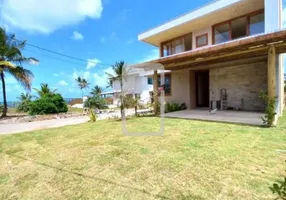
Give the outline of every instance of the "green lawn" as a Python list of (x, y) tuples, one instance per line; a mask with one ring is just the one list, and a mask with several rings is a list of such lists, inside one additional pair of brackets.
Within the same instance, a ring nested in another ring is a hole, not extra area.
[[(123, 136), (121, 132), (121, 121), (102, 121), (61, 128), (38, 131), (23, 134), (0, 136), (0, 199), (128, 199), (132, 200), (149, 199), (250, 199), (275, 199), (269, 188), (277, 180), (281, 180), (284, 175), (286, 154), (276, 153), (276, 149), (286, 149), (286, 116), (280, 122), (279, 126), (273, 129), (227, 124), (174, 119), (165, 119), (165, 135), (158, 137), (131, 137)], [(159, 119), (152, 117), (142, 117), (128, 120), (128, 127), (134, 130), (158, 130)]]

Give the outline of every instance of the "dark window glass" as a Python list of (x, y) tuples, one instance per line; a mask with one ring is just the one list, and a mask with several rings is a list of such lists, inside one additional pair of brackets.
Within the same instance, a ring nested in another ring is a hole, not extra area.
[(153, 79), (150, 77), (149, 76), (147, 80), (148, 84), (148, 85), (152, 85), (153, 83)]
[(232, 39), (236, 39), (241, 38), (247, 36), (247, 17), (243, 17), (241, 18), (236, 19), (232, 21), (231, 20)]

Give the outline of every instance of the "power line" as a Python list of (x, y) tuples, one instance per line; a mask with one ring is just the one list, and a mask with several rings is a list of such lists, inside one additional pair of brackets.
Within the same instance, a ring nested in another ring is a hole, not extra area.
[[(95, 65), (111, 66), (111, 64), (102, 63), (91, 61), (90, 61), (80, 58), (68, 55), (53, 51), (39, 46), (32, 44), (26, 42), (25, 44), (32, 47), (45, 51), (51, 53), (61, 56), (69, 58), (75, 60), (83, 62), (97, 64)], [(24, 42), (22, 41), (17, 39), (13, 39), (20, 42)]]
[(59, 58), (54, 57), (50, 55), (45, 54), (40, 52), (33, 51), (29, 49), (25, 48), (25, 51), (32, 52), (30, 53), (35, 53), (46, 57), (51, 58), (55, 60), (59, 60), (63, 62), (74, 64), (82, 67), (82, 63), (78, 63), (66, 60)]

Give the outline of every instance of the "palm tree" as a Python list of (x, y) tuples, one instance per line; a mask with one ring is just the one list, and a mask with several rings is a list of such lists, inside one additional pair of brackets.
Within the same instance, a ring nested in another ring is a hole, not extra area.
[(20, 93), (22, 94), (18, 97), (17, 97), (21, 102), (26, 101), (31, 101), (31, 100), (33, 96), (29, 93)]
[(122, 120), (125, 115), (124, 108), (124, 101), (123, 86), (123, 82), (126, 78), (127, 73), (127, 69), (126, 65), (124, 61), (119, 61), (121, 62), (116, 62), (115, 64), (111, 66), (113, 70), (114, 74), (105, 73), (109, 76), (109, 80), (114, 81), (118, 81), (120, 84), (121, 92), (120, 96), (120, 100), (121, 106), (120, 104), (121, 114), (121, 115)]
[(90, 83), (87, 83), (89, 82), (85, 79), (80, 77), (80, 76), (76, 79), (75, 79), (78, 85), (78, 86), (82, 92), (82, 98), (83, 96), (83, 89), (87, 89), (88, 88)]
[(107, 84), (106, 88), (112, 88), (113, 86), (113, 80), (109, 78), (107, 82)]
[(94, 96), (98, 96), (102, 93), (103, 89), (99, 86), (97, 85), (93, 88), (92, 89), (90, 93), (91, 94)]
[(48, 84), (44, 83), (41, 83), (41, 87), (40, 89), (34, 88), (33, 89), (37, 92), (39, 97), (42, 97), (46, 95), (50, 96), (56, 93), (57, 89), (56, 89), (53, 90), (49, 88)]
[(20, 102), (17, 106), (17, 110), (21, 112), (28, 112), (30, 107), (30, 104), (32, 100), (33, 96), (29, 93), (20, 93), (22, 94), (18, 97), (17, 97), (20, 101)]
[(26, 58), (22, 55), (21, 50), (25, 47), (26, 41), (21, 42), (17, 40), (16, 39), (14, 34), (10, 35), (8, 35), (4, 29), (0, 28), (0, 76), (2, 84), (3, 92), (3, 99), (4, 105), (3, 112), (1, 117), (3, 117), (7, 116), (7, 110), (8, 110), (6, 94), (5, 75), (6, 73), (12, 75), (26, 90), (30, 91), (31, 89), (31, 85), (33, 76), (32, 72), (26, 69), (25, 69), (21, 66), (22, 62), (24, 62), (30, 60)]

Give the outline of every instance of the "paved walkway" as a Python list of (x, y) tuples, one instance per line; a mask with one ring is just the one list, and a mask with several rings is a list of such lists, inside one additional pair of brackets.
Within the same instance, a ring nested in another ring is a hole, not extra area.
[(187, 110), (170, 113), (166, 113), (164, 117), (178, 118), (189, 119), (193, 119), (207, 121), (223, 122), (234, 123), (252, 125), (256, 125), (260, 126), (263, 125), (261, 117), (265, 115), (263, 113), (255, 112), (234, 111), (218, 111), (214, 114), (210, 114), (208, 110), (205, 110), (195, 109), (193, 110)]
[(56, 119), (40, 121), (30, 122), (14, 124), (0, 124), (0, 135), (10, 134), (26, 132), (36, 130), (51, 128), (61, 127), (69, 125), (73, 125), (83, 123), (88, 122), (89, 118), (90, 117), (84, 116), (80, 116), (82, 117), (74, 117), (70, 118)]

